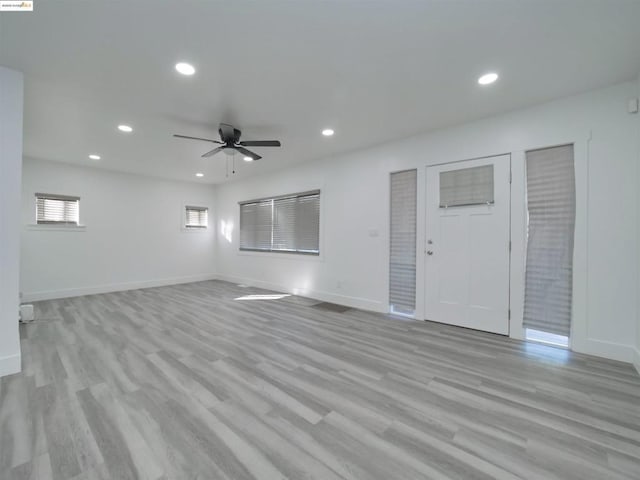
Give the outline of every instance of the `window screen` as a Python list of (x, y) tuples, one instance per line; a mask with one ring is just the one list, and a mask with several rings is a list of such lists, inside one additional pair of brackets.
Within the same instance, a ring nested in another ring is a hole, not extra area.
[(575, 182), (573, 145), (569, 145), (526, 152), (528, 229), (525, 288), (524, 323), (526, 328), (565, 336), (569, 336), (572, 304), (572, 275), (575, 217)]
[(319, 254), (319, 241), (320, 191), (314, 191), (240, 203), (240, 250), (266, 251), (311, 254)]
[(52, 194), (36, 193), (36, 224), (43, 224), (79, 225), (79, 197)]
[(483, 166), (440, 172), (440, 207), (445, 208), (450, 207), (494, 203), (494, 181), (493, 164)]
[(208, 208), (204, 207), (190, 206), (185, 206), (185, 228), (207, 228), (208, 224)]
[(411, 170), (400, 172), (392, 173), (390, 177), (390, 258), (389, 301), (392, 313), (400, 313), (413, 315), (415, 312), (416, 270), (416, 254), (417, 170)]

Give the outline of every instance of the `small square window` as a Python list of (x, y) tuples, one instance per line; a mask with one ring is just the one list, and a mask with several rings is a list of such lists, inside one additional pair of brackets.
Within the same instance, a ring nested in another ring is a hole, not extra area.
[(185, 209), (185, 227), (188, 228), (200, 228), (200, 229), (208, 227), (208, 207), (186, 206)]
[(36, 224), (43, 224), (64, 225), (79, 226), (79, 204), (80, 198), (71, 196), (51, 194), (36, 193)]

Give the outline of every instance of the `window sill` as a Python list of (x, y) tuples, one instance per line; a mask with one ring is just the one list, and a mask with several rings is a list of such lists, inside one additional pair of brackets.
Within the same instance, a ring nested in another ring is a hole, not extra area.
[(44, 224), (30, 224), (26, 226), (27, 230), (34, 231), (45, 231), (68, 232), (82, 232), (86, 231), (86, 225), (66, 225)]
[(181, 228), (182, 232), (189, 233), (206, 233), (210, 230), (209, 229), (208, 227), (186, 227), (184, 226)]
[(319, 261), (323, 261), (323, 257), (322, 254), (305, 254), (289, 252), (268, 251), (250, 250), (241, 250), (237, 249), (237, 255), (244, 256), (251, 256), (267, 258), (277, 258), (291, 260)]

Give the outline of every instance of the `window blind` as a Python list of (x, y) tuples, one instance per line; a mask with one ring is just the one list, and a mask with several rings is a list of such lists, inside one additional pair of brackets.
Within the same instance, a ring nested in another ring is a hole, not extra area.
[(308, 195), (297, 197), (295, 226), (296, 234), (295, 239), (297, 252), (306, 253), (319, 253), (320, 205), (320, 195), (319, 194)]
[(528, 228), (525, 287), (524, 327), (568, 337), (570, 332), (572, 301), (572, 275), (575, 219), (575, 182), (573, 145), (568, 145), (526, 152)]
[(272, 200), (263, 200), (258, 202), (241, 205), (240, 220), (240, 250), (270, 250), (272, 242)]
[(296, 207), (297, 201), (297, 197), (291, 197), (274, 200), (273, 209), (273, 240), (272, 249), (284, 251), (285, 250), (296, 251), (296, 227), (297, 211)]
[(186, 218), (185, 219), (185, 227), (190, 228), (208, 228), (208, 207), (186, 206), (185, 209)]
[(248, 250), (315, 254), (319, 254), (319, 235), (320, 191), (313, 191), (245, 202), (240, 202), (240, 250)]
[(486, 166), (473, 167), (441, 172), (440, 175), (440, 207), (443, 208), (459, 206), (465, 206), (492, 203), (494, 202), (494, 180), (493, 165), (484, 165)]
[(413, 315), (415, 311), (416, 283), (416, 247), (417, 191), (417, 169), (391, 173), (390, 178), (390, 266), (389, 289), (389, 301), (392, 312), (403, 313)]
[(75, 225), (79, 225), (79, 197), (52, 194), (36, 193), (36, 224), (52, 224)]

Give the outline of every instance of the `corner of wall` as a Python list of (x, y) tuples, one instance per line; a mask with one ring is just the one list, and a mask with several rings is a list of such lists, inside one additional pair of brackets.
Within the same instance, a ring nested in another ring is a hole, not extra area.
[(0, 66), (0, 159), (0, 218), (0, 263), (2, 267), (0, 274), (0, 377), (21, 371), (20, 342), (18, 321), (20, 264), (20, 217), (23, 129), (23, 73)]

